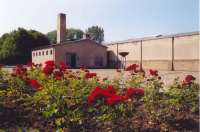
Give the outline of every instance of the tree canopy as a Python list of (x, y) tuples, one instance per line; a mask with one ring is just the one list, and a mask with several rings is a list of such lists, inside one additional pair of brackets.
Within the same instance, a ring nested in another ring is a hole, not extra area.
[(104, 40), (104, 32), (103, 28), (102, 28), (98, 26), (91, 26), (93, 27), (89, 27), (86, 31), (86, 34), (88, 34), (92, 40), (97, 41), (95, 42), (102, 43)]
[[(66, 30), (66, 40), (76, 40), (74, 39), (78, 40), (81, 39), (84, 33), (81, 29), (70, 28)], [(57, 35), (56, 30), (54, 30), (52, 31), (47, 33), (47, 36), (51, 43), (56, 43)]]
[(32, 49), (37, 47), (40, 46), (48, 45), (49, 43), (49, 41), (47, 37), (41, 33), (37, 31), (33, 30), (27, 30), (22, 28), (18, 28), (18, 29), (11, 32), (5, 34), (0, 37), (0, 63), (7, 64), (17, 64), (15, 63), (25, 64), (29, 61), (31, 61), (31, 51)]

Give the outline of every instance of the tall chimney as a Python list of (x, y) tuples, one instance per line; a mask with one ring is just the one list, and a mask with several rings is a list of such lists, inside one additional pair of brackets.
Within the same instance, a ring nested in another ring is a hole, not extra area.
[(57, 43), (59, 44), (65, 41), (66, 26), (66, 15), (62, 13), (59, 13), (57, 19)]

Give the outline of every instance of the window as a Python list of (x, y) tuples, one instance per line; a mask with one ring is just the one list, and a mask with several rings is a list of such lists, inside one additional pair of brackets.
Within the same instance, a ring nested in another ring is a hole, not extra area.
[(46, 55), (48, 55), (48, 49), (46, 52)]
[(34, 58), (35, 54), (33, 51), (33, 56)]
[(44, 51), (42, 51), (42, 55), (44, 56)]
[(36, 57), (38, 55), (36, 51)]
[(51, 56), (53, 53), (53, 51), (51, 49), (50, 52)]
[(41, 52), (39, 52), (39, 56), (41, 56)]

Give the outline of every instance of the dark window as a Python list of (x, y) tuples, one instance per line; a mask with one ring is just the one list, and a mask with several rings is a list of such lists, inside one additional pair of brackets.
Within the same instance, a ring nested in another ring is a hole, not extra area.
[(51, 49), (50, 52), (51, 56), (53, 53), (53, 51)]
[(94, 62), (95, 62), (95, 66), (99, 67), (97, 66), (103, 66), (103, 57), (96, 56)]
[(36, 57), (38, 55), (36, 51)]
[(46, 52), (46, 55), (48, 55), (48, 49)]
[(44, 56), (44, 51), (42, 51), (42, 55)]
[(35, 56), (35, 53), (33, 51), (33, 56)]
[(39, 56), (41, 56), (41, 52), (39, 52)]

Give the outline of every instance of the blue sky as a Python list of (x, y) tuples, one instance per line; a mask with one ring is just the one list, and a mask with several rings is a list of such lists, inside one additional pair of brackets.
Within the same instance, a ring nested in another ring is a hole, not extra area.
[(84, 30), (88, 27), (94, 25), (98, 25), (104, 28), (106, 42), (112, 41), (123, 40), (131, 38), (135, 38), (148, 36), (152, 36), (160, 34), (170, 34), (175, 33), (196, 31), (199, 30), (199, 19), (198, 15), (199, 11), (198, 7), (199, 5), (198, 0), (0, 0), (0, 36), (4, 33), (9, 32), (19, 27), (23, 27), (27, 29), (34, 29), (39, 31), (43, 33), (56, 29), (56, 20), (57, 14), (61, 12), (67, 14), (67, 27), (71, 27), (78, 28)]

